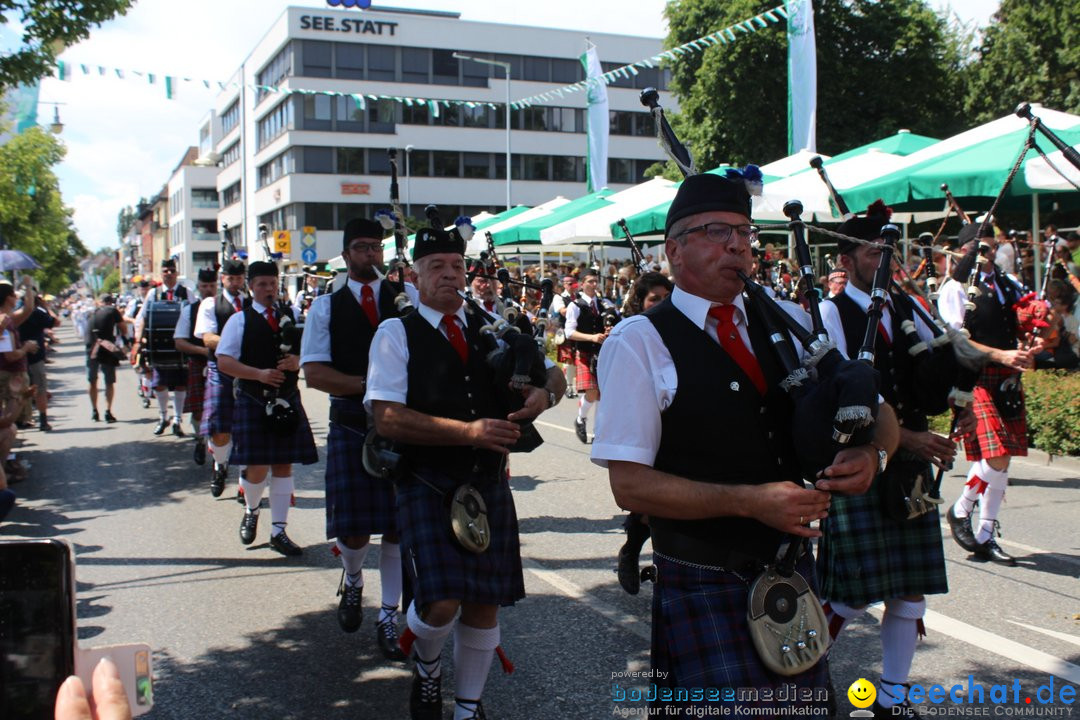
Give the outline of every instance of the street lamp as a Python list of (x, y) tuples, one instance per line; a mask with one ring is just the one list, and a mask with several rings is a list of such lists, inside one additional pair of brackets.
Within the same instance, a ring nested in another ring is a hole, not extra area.
[(65, 103), (43, 101), (38, 104), (45, 105), (52, 105), (54, 108), (54, 115), (52, 123), (50, 123), (49, 128), (50, 132), (57, 136), (62, 133), (64, 126), (59, 117), (58, 106)]
[(405, 170), (406, 178), (406, 208), (405, 213), (407, 217), (411, 215), (411, 171), (410, 167), (411, 161), (411, 153), (414, 148), (413, 144), (407, 144), (405, 148), (406, 158)]
[(511, 209), (511, 110), (510, 105), (511, 65), (510, 61), (499, 61), (474, 57), (455, 52), (451, 55), (460, 60), (470, 60), (478, 63), (501, 67), (505, 73), (506, 91), (505, 117), (506, 123), (506, 202), (507, 210)]

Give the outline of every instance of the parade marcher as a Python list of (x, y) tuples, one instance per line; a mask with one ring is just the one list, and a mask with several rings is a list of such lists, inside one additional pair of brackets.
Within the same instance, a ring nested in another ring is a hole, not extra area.
[[(173, 410), (172, 433), (179, 437), (185, 436), (181, 424), (186, 393), (187, 371), (185, 367), (163, 366), (152, 362), (150, 385), (153, 389), (159, 406), (159, 421), (154, 430), (154, 435), (161, 436), (169, 426), (169, 397), (171, 392), (173, 397)], [(154, 289), (146, 296), (136, 317), (134, 346), (133, 353), (137, 353), (144, 342), (143, 333), (146, 327), (148, 309), (155, 302), (163, 301), (184, 303), (190, 299), (187, 288), (180, 284), (175, 259), (167, 258), (162, 261), (160, 269), (163, 280), (162, 285)]]
[(292, 464), (315, 464), (318, 459), (313, 436), (302, 405), (298, 386), (300, 341), (290, 307), (275, 303), (278, 296), (278, 270), (274, 262), (252, 262), (247, 269), (252, 302), (227, 320), (215, 352), (220, 371), (235, 379), (236, 389), (232, 434), (234, 445), (233, 460), (247, 466), (247, 478), (241, 480), (246, 507), (239, 531), (242, 544), (251, 545), (256, 535), (260, 502), (268, 484), (271, 513), (270, 548), (286, 556), (301, 556), (302, 550), (285, 533), (291, 499), (295, 488), (292, 472)]
[[(135, 322), (152, 288), (150, 281), (146, 279), (140, 279), (137, 286), (135, 297), (124, 309), (123, 315), (127, 329), (124, 338), (129, 346), (134, 347)], [(135, 370), (138, 377), (138, 393), (144, 408), (148, 408), (150, 404), (150, 399), (153, 393), (150, 384), (151, 373), (147, 365), (143, 362), (135, 363)], [(131, 357), (135, 357), (134, 351)]]
[[(884, 602), (885, 610), (880, 628), (883, 666), (873, 711), (877, 717), (913, 717), (914, 711), (906, 699), (906, 687), (926, 606), (926, 595), (948, 592), (939, 514), (936, 507), (913, 519), (895, 520), (883, 514), (886, 475), (879, 475), (865, 495), (834, 497), (828, 518), (822, 522), (823, 537), (819, 545), (818, 574), (831, 636), (834, 640), (847, 622), (863, 613), (869, 604)], [(897, 413), (901, 440), (886, 472), (893, 482), (898, 475), (931, 477), (931, 465), (950, 468), (957, 449), (952, 440), (929, 431), (927, 414), (920, 404), (910, 343), (900, 323), (911, 319), (922, 342), (931, 342), (934, 333), (912, 310), (907, 299), (891, 291), (884, 305), (874, 344), (874, 364), (881, 376), (881, 395)], [(890, 222), (891, 211), (876, 203), (864, 215), (847, 220), (838, 229), (838, 233), (876, 243), (874, 247), (839, 239), (839, 263), (846, 272), (846, 287), (819, 307), (829, 337), (846, 357), (856, 357), (863, 345), (874, 280), (881, 257), (881, 227)], [(964, 427), (973, 426), (973, 418), (968, 410)]]
[(357, 217), (345, 224), (342, 255), (348, 270), (347, 284), (332, 294), (316, 297), (307, 314), (300, 359), (307, 385), (330, 394), (330, 426), (327, 444), (326, 490), (326, 531), (328, 539), (335, 539), (343, 566), (337, 620), (344, 632), (356, 632), (362, 621), (361, 596), (364, 584), (362, 567), (370, 548), (370, 535), (380, 534), (379, 569), (382, 599), (376, 627), (376, 640), (381, 651), (388, 659), (405, 660), (398, 645), (397, 614), (402, 592), (402, 569), (393, 485), (385, 479), (371, 477), (363, 467), (362, 454), (369, 423), (363, 404), (370, 344), (381, 319), (399, 316), (395, 304), (396, 290), (378, 274), (383, 266), (383, 228), (380, 223)]
[(607, 336), (602, 313), (605, 308), (604, 301), (598, 296), (599, 270), (588, 269), (583, 272), (581, 283), (581, 293), (567, 308), (565, 331), (566, 340), (574, 342), (576, 350), (576, 389), (580, 396), (577, 416), (574, 422), (575, 432), (579, 440), (584, 444), (588, 444), (587, 419), (592, 406), (600, 400), (600, 393), (595, 376), (595, 362), (601, 346)]
[(116, 371), (119, 361), (107, 353), (93, 353), (93, 348), (99, 339), (115, 343), (118, 336), (123, 336), (126, 331), (126, 321), (114, 307), (115, 299), (110, 293), (101, 297), (101, 305), (90, 317), (86, 342), (89, 390), (89, 395), (92, 408), (92, 420), (96, 422), (100, 420), (98, 409), (97, 381), (99, 369), (105, 380), (105, 392), (106, 408), (104, 416), (106, 422), (114, 424), (117, 420), (111, 411), (115, 393)]
[(206, 457), (206, 437), (201, 430), (206, 380), (208, 350), (201, 339), (194, 336), (194, 330), (202, 300), (213, 299), (217, 291), (217, 272), (211, 268), (199, 269), (197, 287), (198, 299), (184, 306), (174, 332), (175, 347), (187, 357), (188, 366), (187, 392), (183, 412), (190, 414), (195, 434), (194, 463), (204, 465)]
[(549, 313), (555, 320), (557, 329), (563, 329), (563, 340), (558, 346), (556, 358), (559, 363), (563, 365), (567, 388), (565, 396), (569, 399), (577, 398), (576, 385), (576, 344), (565, 339), (565, 320), (568, 306), (573, 303), (576, 293), (574, 289), (575, 281), (573, 275), (566, 275), (561, 282), (562, 291), (554, 296)]
[(830, 272), (828, 276), (828, 285), (829, 293), (828, 297), (835, 297), (843, 292), (848, 282), (848, 274), (846, 270), (838, 268)]
[[(769, 670), (756, 651), (748, 621), (748, 583), (777, 559), (783, 543), (792, 535), (804, 550), (795, 567), (811, 589), (815, 586), (813, 562), (803, 539), (821, 535), (807, 524), (827, 516), (831, 493), (862, 493), (869, 485), (883, 457), (896, 442), (896, 422), (884, 405), (878, 410), (875, 443), (842, 449), (820, 474), (815, 489), (804, 488), (792, 434), (793, 401), (778, 385), (786, 375), (770, 341), (761, 301), (742, 294), (744, 286), (737, 272), (748, 274), (753, 266), (750, 194), (742, 178), (707, 174), (689, 176), (682, 184), (666, 215), (666, 250), (676, 287), (667, 300), (616, 326), (600, 354), (599, 377), (603, 396), (592, 453), (593, 462), (607, 467), (613, 494), (620, 508), (649, 515), (657, 576), (653, 599), (651, 663), (659, 688), (823, 688), (828, 684), (826, 659), (796, 674), (783, 676)], [(810, 319), (798, 305), (784, 302), (779, 307), (807, 327)], [(801, 691), (795, 703), (806, 704), (807, 694), (824, 707), (820, 693)], [(650, 712), (665, 714), (660, 698)]]
[(194, 329), (194, 337), (202, 342), (207, 349), (207, 375), (204, 398), (202, 421), (199, 434), (209, 439), (211, 453), (214, 460), (210, 487), (213, 497), (219, 497), (224, 491), (232, 450), (232, 428), (234, 403), (232, 378), (222, 373), (217, 364), (215, 352), (220, 340), (220, 334), (229, 318), (235, 313), (242, 311), (246, 303), (242, 291), (244, 287), (245, 266), (241, 260), (224, 260), (221, 272), (221, 292), (214, 297), (205, 299), (200, 302)]
[[(1034, 357), (1042, 350), (1042, 341), (1036, 338), (1026, 338), (1024, 346), (1018, 348), (1018, 324), (1014, 306), (1021, 296), (1021, 289), (991, 261), (993, 250), (993, 228), (987, 223), (981, 236), (976, 238), (980, 225), (974, 222), (962, 228), (959, 240), (962, 245), (972, 242), (973, 247), (956, 266), (953, 275), (958, 283), (967, 283), (978, 257), (990, 256), (975, 273), (977, 293), (973, 299), (974, 309), (967, 309), (962, 301), (948, 300), (943, 288), (938, 307), (943, 320), (954, 328), (967, 328), (972, 346), (989, 354), (990, 362), (984, 367), (974, 390), (973, 410), (977, 423), (976, 430), (964, 437), (966, 458), (972, 462), (963, 493), (946, 514), (954, 537), (960, 546), (980, 558), (1013, 567), (1017, 562), (999, 546), (996, 540), (1000, 535), (998, 516), (1006, 491), (1010, 458), (1027, 456), (1027, 423), (1021, 379), (1022, 372), (1033, 367)], [(976, 501), (979, 505), (979, 530), (974, 530), (971, 516)]]
[[(407, 615), (415, 662), (409, 712), (414, 720), (442, 719), (441, 655), (447, 636), (455, 634), (455, 720), (484, 717), (480, 699), (499, 640), (498, 607), (510, 605), (524, 597), (518, 526), (505, 463), (507, 450), (522, 434), (514, 420), (531, 419), (552, 405), (565, 388), (560, 370), (548, 367), (546, 388), (527, 386), (522, 409), (510, 415), (494, 385), (494, 371), (487, 363), (480, 329), (487, 321), (463, 304), (462, 293), (466, 284), (465, 242), (457, 231), (432, 228), (418, 231), (413, 255), (420, 300), (416, 310), (403, 318), (383, 321), (372, 342), (364, 404), (373, 412), (376, 433), (398, 444), (406, 467), (398, 484), (398, 525), (415, 596)], [(483, 499), (491, 544), (480, 552), (470, 551), (450, 530), (449, 499), (459, 493)]]
[(19, 327), (19, 334), (24, 341), (33, 340), (38, 346), (38, 350), (27, 358), (28, 364), (29, 384), (37, 389), (37, 395), (33, 400), (38, 411), (39, 429), (44, 432), (51, 431), (52, 428), (48, 421), (48, 393), (46, 369), (46, 332), (59, 324), (59, 319), (51, 311), (42, 297), (38, 295), (33, 298), (34, 309)]

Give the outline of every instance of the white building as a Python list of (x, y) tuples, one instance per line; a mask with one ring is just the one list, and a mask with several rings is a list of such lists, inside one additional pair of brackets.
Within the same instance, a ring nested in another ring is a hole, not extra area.
[[(219, 163), (220, 229), (227, 225), (237, 246), (258, 247), (257, 226), (292, 231), (292, 260), (300, 260), (300, 230), (307, 225), (317, 227), (317, 258), (323, 261), (340, 254), (340, 229), (349, 218), (389, 206), (389, 147), (398, 149), (401, 203), (406, 215), (423, 217), (424, 205), (436, 203), (447, 222), (457, 215), (507, 209), (505, 103), (507, 93), (503, 68), (455, 58), (454, 53), (511, 63), (511, 101), (583, 80), (584, 32), (460, 20), (456, 13), (401, 10), (325, 10), (293, 7), (282, 13), (231, 80), (238, 85), (221, 93), (199, 136), (203, 159)], [(511, 204), (536, 205), (560, 195), (572, 198), (585, 194), (586, 96), (578, 91), (556, 101), (511, 112)], [(648, 69), (608, 86), (612, 133), (609, 146), (609, 187), (621, 190), (641, 180), (646, 167), (665, 157), (656, 142), (651, 117), (637, 100), (641, 87), (667, 88), (667, 71)], [(590, 33), (606, 71), (661, 52), (660, 39)], [(486, 105), (442, 107), (436, 118), (427, 106), (369, 99), (362, 111), (352, 97), (273, 92), (272, 88), (496, 103), (495, 110)], [(662, 91), (661, 103), (673, 108), (674, 98)]]
[(219, 169), (214, 165), (195, 164), (196, 150), (191, 147), (174, 171), (167, 184), (168, 204), (168, 255), (177, 258), (178, 273), (194, 282), (199, 268), (215, 266), (220, 254), (220, 236), (218, 232), (218, 214), (220, 206), (216, 185)]

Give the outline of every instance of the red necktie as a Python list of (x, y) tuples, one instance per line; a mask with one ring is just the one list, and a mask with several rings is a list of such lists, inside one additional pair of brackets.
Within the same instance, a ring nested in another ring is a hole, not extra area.
[(717, 336), (722, 347), (752, 381), (760, 394), (764, 395), (766, 391), (766, 383), (759, 364), (754, 356), (747, 348), (737, 330), (733, 317), (735, 309), (735, 305), (719, 305), (713, 307), (708, 314), (717, 319)]
[(360, 304), (368, 319), (371, 326), (377, 328), (379, 323), (376, 305), (372, 288), (368, 285), (364, 284), (361, 290), (361, 299)]
[[(886, 347), (891, 347), (891, 340), (884, 324), (884, 316), (879, 320), (878, 327), (878, 331)], [(891, 303), (888, 300), (882, 307), (882, 313), (884, 313), (885, 308), (891, 308)]]
[(484, 305), (486, 310), (490, 313), (494, 313), (494, 303), (486, 301), (485, 301)]
[(234, 296), (234, 307), (237, 312), (241, 312), (243, 309), (242, 300), (241, 302), (240, 296)]
[(456, 316), (452, 315), (444, 315), (443, 324), (446, 330), (447, 337), (450, 343), (458, 354), (464, 365), (468, 360), (468, 349), (466, 341), (463, 334), (456, 321)]
[(172, 301), (173, 299), (173, 292), (170, 288), (166, 293), (166, 300), (168, 301)]
[(271, 328), (274, 332), (278, 332), (280, 328), (277, 318), (272, 308), (267, 308), (265, 315), (267, 321)]

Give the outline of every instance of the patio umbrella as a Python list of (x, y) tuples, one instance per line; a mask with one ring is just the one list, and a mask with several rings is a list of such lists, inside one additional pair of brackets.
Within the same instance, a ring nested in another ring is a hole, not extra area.
[(554, 250), (563, 245), (600, 243), (623, 244), (623, 237), (617, 237), (613, 240), (610, 230), (610, 225), (626, 215), (657, 206), (660, 202), (673, 200), (677, 189), (675, 182), (660, 178), (654, 178), (648, 181), (605, 197), (607, 204), (590, 212), (586, 212), (541, 230), (540, 239), (543, 246), (552, 246)]
[(573, 200), (545, 215), (513, 227), (492, 232), (495, 246), (539, 244), (541, 231), (556, 224), (610, 204), (605, 198), (614, 193), (606, 188)]
[(40, 268), (40, 266), (32, 257), (21, 251), (8, 249), (2, 249), (0, 252), (0, 272), (4, 272), (16, 270), (31, 270)]

